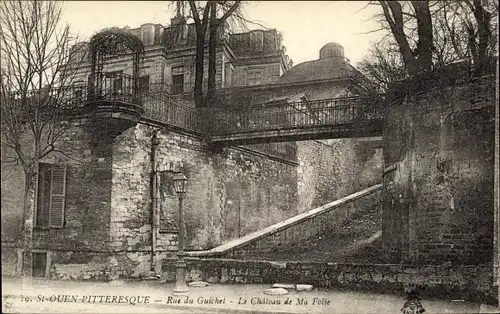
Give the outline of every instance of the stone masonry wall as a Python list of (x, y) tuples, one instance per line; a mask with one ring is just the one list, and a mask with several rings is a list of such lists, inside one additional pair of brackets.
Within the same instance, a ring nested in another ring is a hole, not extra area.
[[(474, 301), (491, 302), (496, 298), (495, 292), (491, 285), (492, 275), (491, 266), (446, 266), (424, 265), (417, 266), (393, 264), (351, 264), (333, 263), (249, 261), (226, 259), (200, 259), (190, 258), (188, 262), (188, 269), (187, 280), (194, 281), (201, 280), (216, 283), (264, 283), (268, 284), (281, 283), (294, 283), (309, 284), (319, 288), (358, 290), (372, 291), (377, 292), (404, 293), (404, 283), (415, 283), (422, 287), (420, 296), (426, 298), (443, 298), (462, 299)], [(175, 280), (175, 265), (173, 260), (164, 262), (163, 269), (163, 275), (166, 280)]]
[(5, 243), (1, 243), (3, 244), (2, 249), (1, 259), (2, 271), (2, 276), (15, 276), (17, 272), (17, 251), (15, 248), (9, 247), (5, 247)]
[[(198, 138), (171, 132), (167, 133), (163, 132), (159, 136), (161, 143), (158, 148), (158, 170), (163, 171), (182, 172), (189, 178), (184, 206), (187, 235), (186, 249), (208, 249), (228, 240), (262, 228), (296, 214), (296, 167), (233, 149), (226, 149), (221, 152), (211, 152)], [(150, 197), (151, 151), (151, 138), (154, 128), (142, 124), (119, 135), (114, 147), (111, 231), (113, 247), (117, 250), (126, 250), (133, 249), (143, 251), (150, 249), (151, 217)], [(158, 250), (163, 251), (174, 250), (177, 240), (176, 230), (158, 234)], [(176, 229), (177, 202), (159, 199), (166, 205), (165, 211), (176, 217), (169, 217)]]
[[(44, 228), (35, 226), (34, 233), (34, 248), (38, 249), (71, 250), (105, 250), (108, 240), (110, 197), (111, 180), (110, 163), (111, 156), (104, 143), (94, 146), (89, 139), (101, 136), (81, 126), (76, 125), (70, 128), (56, 145), (57, 149), (65, 152), (65, 154), (53, 153), (44, 158), (43, 162), (54, 163), (63, 163), (67, 165), (65, 215), (64, 227), (59, 229)], [(2, 187), (8, 187), (8, 189), (2, 189), (2, 213), (10, 219), (2, 220), (2, 230), (5, 225), (11, 234), (2, 234), (2, 242), (22, 239), (17, 225), (22, 219), (24, 187), (24, 175), (20, 167), (12, 167), (7, 163), (2, 162), (2, 172), (6, 175), (2, 176)]]
[[(33, 233), (33, 251), (47, 253), (48, 257), (48, 268), (54, 267), (59, 263), (72, 264), (76, 267), (91, 262), (93, 255), (104, 255), (109, 253), (109, 231), (111, 188), (111, 152), (107, 135), (94, 128), (90, 127), (85, 121), (77, 121), (56, 144), (56, 149), (64, 152), (64, 154), (54, 152), (48, 155), (42, 162), (63, 164), (67, 164), (64, 224), (62, 228), (52, 228), (35, 226)], [(11, 256), (5, 260), (5, 266), (9, 268), (11, 276), (18, 270), (18, 261), (21, 251), (20, 241), (22, 237), (19, 227), (23, 213), (24, 175), (20, 167), (13, 167), (2, 160), (2, 172), (7, 175), (2, 176), (2, 187), (9, 187), (2, 191), (2, 212), (3, 216), (2, 223), (2, 259), (5, 254)], [(97, 269), (104, 269), (107, 263), (98, 264), (94, 263), (89, 267)], [(77, 278), (88, 275), (82, 270), (72, 277)], [(30, 200), (30, 204), (35, 204), (34, 200)]]
[[(72, 129), (60, 147), (67, 156), (58, 154), (49, 156), (48, 161), (68, 163), (65, 226), (60, 229), (36, 229), (34, 233), (34, 248), (50, 255), (49, 276), (56, 278), (99, 279), (120, 276), (142, 276), (150, 270), (151, 228), (151, 138), (154, 127), (141, 125), (124, 132), (112, 142), (107, 134), (100, 134), (95, 128), (78, 126)], [(318, 169), (327, 166), (329, 160), (333, 163), (348, 162), (340, 155), (336, 157), (328, 146), (317, 144), (309, 147), (309, 156), (303, 155), (300, 166), (278, 162), (235, 148), (228, 148), (218, 152), (210, 151), (199, 138), (178, 133), (160, 133), (161, 144), (158, 149), (158, 170), (165, 172), (183, 171), (189, 177), (188, 190), (185, 204), (187, 235), (187, 249), (207, 249), (278, 222), (304, 211), (310, 210), (314, 203), (320, 204), (331, 201), (337, 196), (325, 181), (341, 184), (340, 180), (350, 180), (350, 176), (335, 179), (335, 173)], [(2, 192), (3, 199), (16, 200), (2, 204), (2, 216), (15, 217), (19, 223), (22, 212), (22, 186), (18, 169), (14, 169), (10, 176), (4, 177), (2, 184), (16, 187)], [(157, 253), (155, 265), (158, 269), (162, 259), (172, 256), (177, 247), (177, 231), (175, 227), (170, 230), (164, 230), (157, 235)], [(169, 199), (159, 198), (163, 209), (175, 225), (177, 209), (176, 194)], [(299, 201), (304, 195), (299, 193), (298, 177), (307, 174), (326, 174), (317, 178), (310, 175), (307, 180), (303, 180), (300, 188), (308, 191), (309, 201)], [(17, 230), (15, 218), (1, 223)], [(316, 165), (313, 156), (321, 156), (321, 162)]]
[[(161, 142), (158, 148), (158, 171), (175, 173), (181, 170), (189, 179), (184, 207), (187, 235), (186, 250), (210, 249), (227, 241), (258, 230), (353, 192), (361, 187), (356, 183), (363, 165), (358, 165), (355, 149), (344, 144), (331, 147), (321, 144), (313, 144), (301, 158), (301, 167), (267, 159), (236, 148), (227, 148), (218, 152), (212, 151), (197, 137), (168, 131), (159, 133)], [(151, 138), (155, 127), (140, 124), (119, 136), (113, 147), (113, 175), (111, 227), (112, 246), (116, 250), (128, 250), (149, 251), (151, 243)], [(169, 226), (158, 234), (158, 251), (174, 251), (177, 240), (177, 201), (175, 193), (165, 196), (161, 191), (159, 202)], [(370, 185), (378, 182), (365, 182)]]
[(337, 139), (325, 141), (305, 141), (297, 142), (297, 148), (299, 166), (297, 170), (298, 176), (299, 208), (311, 209), (371, 186), (381, 182), (383, 162), (381, 149), (365, 149), (354, 139)]
[(441, 73), (441, 81), (433, 77), (433, 88), (405, 91), (388, 106), (384, 131), (384, 152), (385, 172), (384, 183), (387, 192), (384, 204), (384, 243), (389, 260), (394, 262), (423, 263), (481, 264), (492, 262), (493, 226), (494, 121), (495, 78), (466, 79), (452, 84), (446, 82)]
[(107, 251), (109, 243), (109, 222), (110, 212), (111, 178), (110, 164), (112, 158), (106, 135), (85, 126), (73, 129), (62, 139), (64, 143), (59, 147), (67, 156), (50, 155), (46, 160), (50, 162), (63, 162), (68, 164), (66, 184), (65, 221), (63, 229), (51, 229), (35, 228), (34, 237), (34, 247), (41, 249), (58, 250)]

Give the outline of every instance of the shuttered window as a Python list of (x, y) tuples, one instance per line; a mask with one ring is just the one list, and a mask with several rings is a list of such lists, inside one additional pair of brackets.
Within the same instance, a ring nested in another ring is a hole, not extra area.
[(36, 223), (38, 227), (62, 228), (64, 225), (65, 203), (66, 187), (67, 165), (49, 164), (41, 163), (39, 167), (38, 186), (38, 192), (37, 215)]

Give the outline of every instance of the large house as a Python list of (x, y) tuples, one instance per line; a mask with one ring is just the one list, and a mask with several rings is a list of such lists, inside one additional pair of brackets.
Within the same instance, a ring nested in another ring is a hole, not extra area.
[[(187, 24), (182, 17), (173, 18), (169, 27), (165, 27), (160, 24), (146, 24), (134, 29), (125, 28), (123, 29), (141, 40), (145, 48), (145, 54), (140, 67), (140, 83), (142, 88), (151, 85), (159, 84), (169, 86), (170, 90), (164, 91), (173, 94), (192, 93), (194, 85), (196, 32), (194, 24)], [(254, 30), (246, 33), (234, 34), (222, 33), (219, 37), (216, 65), (217, 69), (216, 86), (220, 88), (239, 86), (248, 86), (275, 83), (282, 74), (291, 68), (292, 62), (286, 54), (286, 49), (282, 44), (282, 37), (276, 29), (271, 30)], [(88, 43), (84, 42), (77, 46), (78, 52), (74, 58), (78, 64), (80, 77), (74, 83), (86, 83), (90, 68), (91, 61)], [(106, 72), (132, 74), (132, 68), (127, 60), (117, 58), (106, 64)], [(208, 75), (208, 62), (205, 62), (205, 82)]]
[[(366, 143), (356, 139), (300, 138), (309, 140), (295, 142), (292, 137), (283, 143), (247, 142), (214, 148), (196, 123), (205, 118), (194, 107), (192, 96), (195, 60), (194, 27), (180, 18), (174, 18), (168, 28), (158, 24), (146, 24), (134, 29), (125, 28), (119, 31), (133, 36), (144, 45), (144, 53), (137, 65), (129, 53), (101, 58), (96, 70), (89, 43), (81, 43), (69, 68), (74, 70), (74, 98), (99, 92), (102, 98), (95, 102), (90, 116), (75, 121), (59, 145), (64, 154), (52, 153), (39, 165), (38, 184), (31, 202), (35, 208), (34, 243), (34, 275), (58, 278), (108, 278), (142, 276), (153, 270), (159, 272), (165, 258), (174, 256), (177, 248), (177, 196), (173, 188), (172, 177), (180, 170), (189, 178), (185, 202), (186, 222), (186, 250), (199, 250), (211, 248), (379, 182), (382, 174), (381, 149), (367, 148)], [(282, 36), (275, 30), (254, 30), (238, 34), (222, 33), (217, 48), (217, 69), (218, 105), (222, 108), (250, 108), (255, 105), (284, 106), (309, 118), (307, 102), (357, 95), (367, 91), (363, 77), (346, 59), (341, 44), (327, 43), (320, 51), (319, 58), (293, 66), (282, 43)], [(21, 237), (16, 228), (22, 216), (22, 181), (19, 168), (13, 168), (8, 176), (2, 177), (2, 273), (16, 273), (22, 263)], [(128, 98), (119, 97), (130, 86), (139, 89), (142, 103), (138, 106), (127, 105)], [(326, 119), (327, 114), (322, 112), (315, 119)], [(137, 75), (137, 87), (130, 79)], [(224, 124), (222, 119), (211, 124)], [(2, 151), (2, 157), (11, 153)], [(2, 161), (2, 170), (8, 166)]]

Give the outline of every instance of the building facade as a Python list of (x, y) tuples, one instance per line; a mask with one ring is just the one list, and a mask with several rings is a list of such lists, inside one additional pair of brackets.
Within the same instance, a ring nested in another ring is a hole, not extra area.
[[(57, 278), (105, 279), (145, 276), (151, 271), (159, 272), (164, 259), (175, 256), (178, 236), (177, 213), (177, 196), (174, 192), (172, 178), (175, 173), (182, 172), (188, 177), (186, 200), (186, 250), (202, 250), (211, 248), (379, 182), (382, 174), (381, 150), (376, 148), (367, 149), (365, 143), (355, 139), (345, 139), (242, 145), (213, 149), (189, 118), (195, 113), (192, 92), (195, 60), (194, 27), (180, 19), (173, 19), (169, 28), (155, 23), (124, 31), (141, 39), (145, 51), (138, 69), (138, 88), (141, 94), (143, 112), (135, 122), (119, 130), (110, 122), (122, 119), (121, 115), (112, 113), (99, 123), (89, 118), (72, 121), (72, 126), (59, 144), (61, 153), (52, 153), (39, 166), (38, 183), (33, 198), (29, 200), (36, 212), (34, 235), (34, 270), (38, 276)], [(344, 57), (342, 47), (336, 43), (324, 46), (318, 60), (303, 63), (293, 67), (282, 45), (282, 38), (276, 30), (256, 30), (240, 34), (222, 34), (217, 49), (217, 106), (234, 108), (259, 104), (301, 104), (308, 100), (318, 100), (359, 94), (365, 89), (361, 77)], [(22, 237), (16, 230), (22, 216), (22, 183), (20, 169), (2, 162), (2, 170), (11, 172), (2, 180), (2, 214), (2, 257), (3, 273), (16, 273), (21, 265), (22, 253), (19, 242)], [(98, 88), (108, 97), (122, 94), (131, 84), (129, 79), (135, 68), (127, 54), (103, 60)], [(82, 43), (70, 68), (75, 72), (75, 94), (82, 95), (90, 81), (92, 59), (86, 50), (87, 44)], [(318, 74), (318, 67), (326, 70)]]
[[(194, 24), (187, 24), (183, 18), (173, 18), (169, 27), (165, 27), (160, 24), (145, 24), (138, 28), (123, 28), (128, 32), (141, 39), (145, 48), (145, 53), (140, 69), (140, 82), (142, 89), (147, 87), (170, 88), (161, 92), (174, 95), (193, 92), (195, 77), (196, 32)], [(221, 88), (240, 86), (248, 86), (275, 83), (283, 73), (291, 67), (292, 62), (286, 54), (286, 48), (282, 44), (282, 37), (276, 29), (271, 30), (254, 30), (246, 33), (234, 34), (222, 33), (219, 37), (217, 45), (216, 64), (216, 87)], [(78, 45), (78, 52), (74, 58), (74, 66), (78, 67), (75, 83), (86, 84), (90, 69), (91, 60), (88, 43), (83, 42)], [(132, 70), (129, 60), (116, 58), (106, 64), (105, 71), (111, 73), (122, 73), (130, 75)], [(205, 50), (204, 75), (204, 84), (206, 88), (208, 76), (208, 46)]]

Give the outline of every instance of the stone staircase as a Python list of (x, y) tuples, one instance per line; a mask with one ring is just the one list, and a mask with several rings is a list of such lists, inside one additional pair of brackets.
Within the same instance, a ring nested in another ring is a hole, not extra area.
[(240, 259), (271, 260), (344, 261), (346, 257), (355, 258), (365, 250), (369, 252), (376, 248), (381, 236), (381, 211), (380, 204), (382, 184), (378, 184), (371, 187), (349, 195), (335, 201), (295, 216), (278, 223), (231, 241), (207, 251), (198, 251), (186, 252), (190, 257), (219, 257)]

